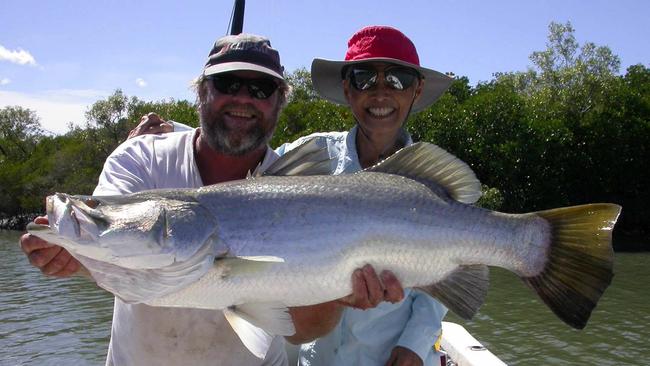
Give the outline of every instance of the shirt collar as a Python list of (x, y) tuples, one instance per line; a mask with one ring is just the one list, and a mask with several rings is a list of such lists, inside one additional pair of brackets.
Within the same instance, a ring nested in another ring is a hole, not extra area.
[(270, 165), (276, 161), (279, 157), (279, 156), (271, 147), (267, 145), (267, 149), (264, 157), (262, 161), (260, 162), (252, 173), (253, 176), (255, 176), (262, 173), (268, 169)]

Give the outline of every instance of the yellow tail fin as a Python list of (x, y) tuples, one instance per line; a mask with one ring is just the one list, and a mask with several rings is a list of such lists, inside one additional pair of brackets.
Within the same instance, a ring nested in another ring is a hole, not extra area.
[(543, 271), (538, 276), (523, 278), (526, 283), (535, 290), (540, 297), (560, 319), (575, 328), (580, 329), (584, 328), (600, 297), (611, 282), (613, 275), (613, 266), (612, 231), (621, 210), (617, 204), (590, 204), (542, 211), (535, 213), (548, 221), (552, 227), (552, 239), (548, 261)]

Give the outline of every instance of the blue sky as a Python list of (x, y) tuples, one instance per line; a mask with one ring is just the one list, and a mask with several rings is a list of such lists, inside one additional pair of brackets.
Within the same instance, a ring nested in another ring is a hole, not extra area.
[[(199, 73), (214, 40), (227, 33), (233, 0), (193, 1), (155, 1), (1, 0), (0, 5), (0, 106), (18, 105), (35, 110), (44, 128), (59, 133), (65, 132), (67, 123), (83, 124), (85, 110), (97, 100), (104, 98), (120, 87), (127, 95), (146, 100), (169, 98), (194, 100), (194, 96), (188, 87), (190, 80)], [(419, 50), (421, 65), (445, 72), (449, 71), (469, 77), (471, 83), (489, 80), (495, 72), (524, 70), (531, 65), (528, 57), (533, 51), (544, 50), (550, 21), (572, 22), (578, 43), (592, 42), (610, 47), (621, 59), (621, 73), (631, 64), (650, 63), (650, 27), (647, 23), (650, 0), (589, 1), (569, 0), (519, 0), (487, 1), (424, 0), (404, 1), (372, 0), (320, 0), (316, 1), (250, 0), (246, 2), (244, 31), (268, 36), (279, 51), (286, 70), (310, 66), (313, 57), (342, 59), (350, 36), (364, 25), (381, 24), (396, 26), (410, 37)]]

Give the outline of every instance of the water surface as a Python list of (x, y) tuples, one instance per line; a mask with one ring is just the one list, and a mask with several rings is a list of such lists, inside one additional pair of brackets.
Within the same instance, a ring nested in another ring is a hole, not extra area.
[[(446, 320), (459, 322), (498, 356), (511, 365), (596, 365), (600, 366), (637, 365), (650, 365), (650, 351), (648, 344), (650, 337), (650, 253), (617, 253), (613, 283), (605, 293), (586, 328), (581, 331), (571, 329), (555, 317), (520, 280), (508, 272), (492, 269), (492, 283), (486, 303), (473, 321), (464, 322), (450, 314)], [(19, 232), (0, 231), (0, 365), (103, 365), (109, 339), (113, 297), (84, 278), (56, 279), (46, 277), (29, 265), (18, 245)]]
[(0, 273), (2, 277), (0, 281), (0, 365), (103, 365), (110, 335), (110, 327), (112, 315), (113, 296), (101, 289), (85, 278), (58, 279), (45, 276), (29, 264), (19, 247), (18, 243), (20, 232), (0, 231)]
[(650, 365), (650, 350), (648, 342), (650, 336), (650, 253), (616, 253), (613, 280), (596, 307), (586, 327), (582, 330), (574, 330), (562, 322), (513, 274), (504, 270), (491, 268), (491, 284), (487, 300), (478, 315), (471, 322), (464, 321), (450, 313), (446, 320), (463, 324), (468, 330), (494, 353), (510, 365), (587, 365), (591, 366)]

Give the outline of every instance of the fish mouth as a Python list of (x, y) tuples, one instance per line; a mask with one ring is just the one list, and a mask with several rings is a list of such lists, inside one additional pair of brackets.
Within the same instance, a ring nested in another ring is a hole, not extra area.
[(76, 238), (80, 237), (80, 232), (79, 221), (73, 213), (72, 205), (66, 194), (57, 193), (46, 198), (46, 208), (49, 225), (53, 230), (59, 233)]
[(99, 234), (96, 219), (102, 219), (93, 213), (94, 209), (100, 202), (90, 199), (83, 200), (82, 197), (74, 197), (61, 193), (57, 193), (48, 197), (46, 201), (46, 207), (49, 225), (48, 227), (61, 234), (72, 238), (79, 239), (89, 238), (96, 239)]
[(31, 222), (27, 224), (26, 230), (31, 233), (36, 232), (45, 232), (50, 231), (51, 227), (49, 226), (51, 225), (39, 224), (32, 222)]

